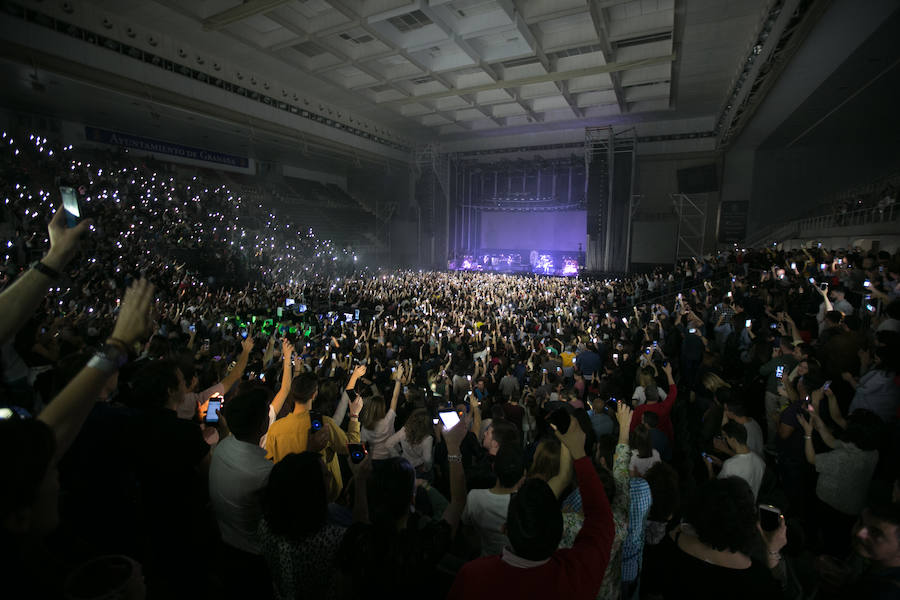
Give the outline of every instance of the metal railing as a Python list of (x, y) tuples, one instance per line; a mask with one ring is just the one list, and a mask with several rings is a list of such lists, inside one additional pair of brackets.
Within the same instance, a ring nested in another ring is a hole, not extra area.
[(842, 213), (838, 212), (795, 220), (784, 223), (771, 225), (757, 231), (747, 241), (750, 246), (768, 245), (771, 241), (777, 242), (789, 238), (817, 232), (831, 228), (874, 225), (896, 221), (900, 216), (900, 210), (894, 203), (881, 207), (868, 207)]
[(874, 224), (893, 221), (900, 215), (900, 211), (895, 210), (895, 203), (882, 207), (869, 207), (841, 213), (840, 212), (803, 219), (792, 223), (794, 229), (800, 233), (810, 230), (822, 229), (832, 227), (845, 227)]

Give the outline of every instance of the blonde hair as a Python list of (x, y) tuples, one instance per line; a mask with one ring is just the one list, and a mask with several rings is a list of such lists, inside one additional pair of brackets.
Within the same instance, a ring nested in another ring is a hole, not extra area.
[(537, 447), (528, 474), (529, 479), (533, 477), (548, 481), (559, 473), (561, 446), (560, 441), (554, 437), (549, 437), (542, 440)]
[(707, 372), (702, 378), (701, 384), (710, 391), (714, 392), (719, 389), (724, 388), (730, 389), (731, 388), (730, 384), (714, 373)]
[(380, 395), (376, 395), (366, 400), (360, 412), (360, 422), (361, 426), (369, 430), (373, 429), (376, 424), (385, 417), (387, 411), (384, 398)]

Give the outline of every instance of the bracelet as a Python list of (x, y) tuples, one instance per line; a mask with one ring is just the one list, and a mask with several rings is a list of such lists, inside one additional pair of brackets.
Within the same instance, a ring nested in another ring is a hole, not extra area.
[(458, 454), (448, 454), (447, 458), (449, 463), (450, 462), (462, 463), (462, 456)]
[(109, 344), (120, 347), (123, 351), (128, 352), (130, 351), (130, 346), (123, 341), (117, 338), (113, 337), (109, 337), (106, 341), (107, 344)]
[(106, 355), (99, 353), (93, 356), (88, 362), (86, 366), (100, 371), (106, 375), (111, 375), (117, 371), (118, 371), (119, 367), (116, 362), (112, 361)]
[(350, 419), (358, 419), (359, 417), (359, 415), (357, 414), (350, 414)]
[(804, 435), (804, 438), (807, 440), (811, 440), (812, 438), (812, 436), (810, 435)]
[(34, 262), (31, 266), (33, 269), (54, 280), (59, 280), (63, 275), (58, 271), (38, 260)]

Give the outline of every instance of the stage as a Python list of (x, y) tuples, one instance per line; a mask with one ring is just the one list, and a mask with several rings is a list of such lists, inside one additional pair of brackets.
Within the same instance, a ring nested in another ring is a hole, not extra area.
[(579, 274), (584, 268), (584, 253), (580, 251), (569, 251), (534, 249), (529, 251), (514, 249), (483, 249), (472, 255), (463, 255), (449, 261), (448, 270), (502, 273), (534, 274), (571, 277)]

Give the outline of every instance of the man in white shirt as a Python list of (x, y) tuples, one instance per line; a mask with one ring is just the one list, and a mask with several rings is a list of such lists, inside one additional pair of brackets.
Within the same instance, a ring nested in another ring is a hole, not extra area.
[[(734, 421), (730, 421), (722, 427), (726, 442), (734, 452), (733, 456), (724, 462), (718, 476), (719, 478), (732, 477), (739, 477), (747, 481), (754, 493), (754, 498), (757, 498), (765, 470), (765, 461), (747, 448), (747, 431), (744, 426)], [(712, 476), (712, 464), (707, 460), (707, 466)]]
[(501, 380), (499, 386), (501, 395), (508, 398), (518, 393), (519, 389), (519, 384), (517, 379), (513, 374), (511, 369), (507, 368), (506, 375)]
[(268, 396), (265, 391), (255, 390), (231, 399), (223, 405), (222, 414), (231, 433), (214, 448), (209, 471), (209, 491), (211, 503), (219, 528), (223, 544), (223, 573), (235, 574), (234, 581), (227, 582), (230, 588), (245, 590), (253, 587), (254, 582), (266, 582), (268, 575), (256, 533), (262, 514), (262, 497), (274, 463), (266, 459), (266, 451), (258, 445), (268, 426)]
[(524, 463), (521, 451), (517, 448), (503, 446), (494, 459), (494, 472), (497, 477), (497, 483), (491, 489), (474, 489), (469, 492), (461, 522), (476, 533), (480, 540), (481, 556), (490, 556), (500, 554), (508, 542), (505, 530), (509, 503), (511, 496), (518, 488), (524, 478)]
[(231, 434), (219, 443), (213, 451), (209, 475), (209, 487), (211, 501), (224, 543), (251, 554), (260, 554), (260, 549), (256, 537), (256, 531), (261, 513), (260, 498), (274, 463), (266, 459), (266, 451), (259, 446), (259, 440), (268, 428), (268, 405), (266, 393), (256, 390), (237, 396), (226, 403), (222, 411)]
[[(763, 458), (764, 446), (764, 440), (761, 427), (753, 418), (747, 416), (744, 404), (740, 400), (730, 399), (725, 403), (722, 423), (723, 427), (729, 420), (739, 423), (745, 427), (747, 435), (746, 445), (754, 453)], [(723, 440), (718, 439), (713, 442), (717, 450), (730, 455), (735, 453), (728, 444)]]
[(845, 288), (840, 284), (829, 289), (828, 291), (822, 290), (818, 287), (813, 287), (823, 296), (823, 301), (820, 305), (817, 316), (820, 333), (827, 327), (825, 320), (825, 316), (828, 312), (833, 310), (841, 312), (846, 317), (853, 314), (854, 310), (853, 306), (845, 298)]

